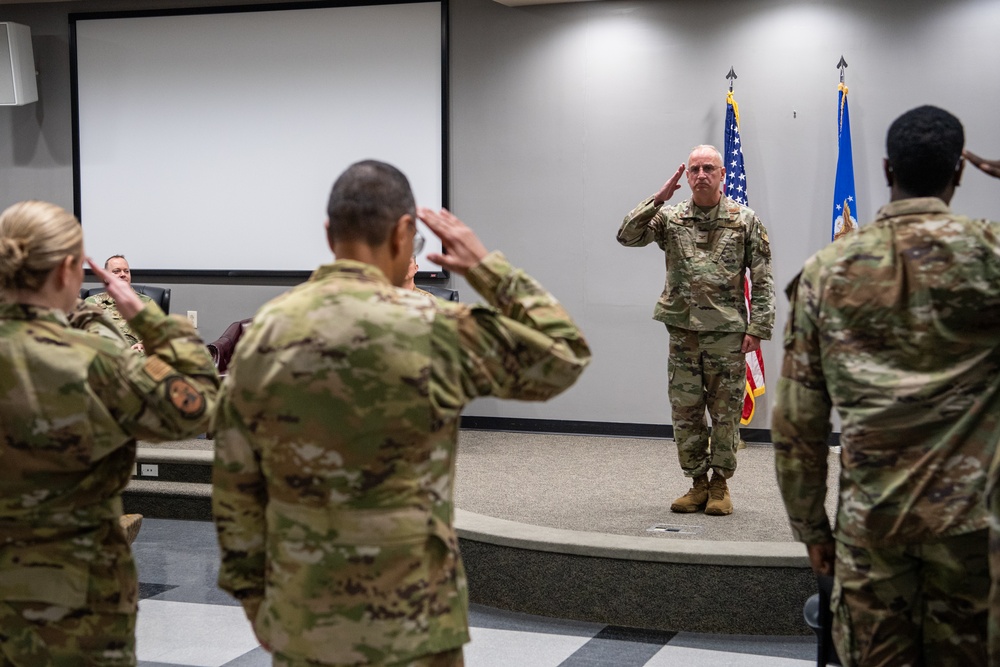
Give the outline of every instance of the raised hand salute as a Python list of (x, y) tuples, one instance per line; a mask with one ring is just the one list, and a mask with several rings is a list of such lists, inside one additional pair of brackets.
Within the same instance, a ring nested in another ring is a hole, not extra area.
[(670, 199), (675, 192), (681, 187), (680, 180), (684, 173), (685, 169), (685, 165), (681, 164), (673, 175), (654, 196), (653, 201), (654, 205), (659, 205)]

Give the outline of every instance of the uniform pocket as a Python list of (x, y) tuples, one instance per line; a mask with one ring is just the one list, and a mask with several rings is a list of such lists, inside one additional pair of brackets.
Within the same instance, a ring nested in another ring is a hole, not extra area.
[(674, 248), (682, 257), (689, 258), (693, 258), (695, 254), (694, 232), (693, 227), (680, 221), (669, 224), (667, 242), (668, 246)]
[(430, 513), (416, 509), (328, 510), (321, 508), (307, 508), (271, 500), (268, 509), (269, 532), (266, 599), (257, 620), (264, 639), (269, 640), (274, 649), (290, 655), (327, 663), (348, 664), (381, 656), (412, 654), (426, 639), (434, 583), (440, 583), (440, 574), (433, 576), (448, 551), (434, 534)]
[(12, 602), (40, 602), (73, 609), (78, 609), (86, 606), (89, 577), (88, 569), (77, 567), (71, 564), (63, 564), (57, 567), (24, 567), (4, 568), (0, 573), (0, 599)]
[(737, 271), (744, 267), (744, 240), (740, 228), (722, 228), (719, 240), (712, 255), (712, 261), (720, 264), (730, 271)]

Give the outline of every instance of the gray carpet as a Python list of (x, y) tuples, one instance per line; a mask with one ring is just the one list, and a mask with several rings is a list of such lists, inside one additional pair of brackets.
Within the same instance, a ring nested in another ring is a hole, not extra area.
[[(461, 431), (455, 496), (457, 508), (485, 515), (542, 526), (612, 534), (646, 536), (658, 539), (687, 539), (741, 541), (793, 541), (775, 480), (772, 445), (750, 445), (738, 454), (738, 471), (729, 484), (735, 509), (734, 514), (720, 518), (698, 514), (673, 514), (668, 505), (691, 486), (680, 470), (673, 440), (479, 431)], [(832, 519), (835, 508), (839, 459), (836, 451), (831, 451), (827, 510)], [(647, 532), (649, 528), (662, 524), (680, 527), (681, 532)]]

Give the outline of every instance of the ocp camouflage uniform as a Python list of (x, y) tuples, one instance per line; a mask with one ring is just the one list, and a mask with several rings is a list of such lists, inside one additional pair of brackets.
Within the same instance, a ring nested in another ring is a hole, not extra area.
[[(985, 659), (987, 568), (987, 511), (984, 501), (987, 473), (1000, 433), (1000, 224), (956, 216), (937, 197), (896, 201), (882, 208), (873, 223), (817, 252), (787, 289), (792, 309), (784, 339), (785, 355), (772, 424), (778, 481), (795, 538), (809, 545), (837, 540), (834, 599), (835, 641), (844, 664), (984, 665)], [(830, 409), (836, 408), (842, 422), (840, 491), (835, 534), (831, 530), (825, 508)]]
[[(86, 302), (100, 307), (104, 309), (109, 319), (114, 323), (131, 346), (141, 342), (139, 337), (130, 326), (129, 322), (119, 313), (114, 299), (106, 291), (86, 298)], [(151, 298), (143, 294), (137, 293), (137, 295), (144, 306), (154, 301)]]
[(216, 436), (213, 506), (222, 552), (219, 585), (240, 600), (260, 639), (275, 651), (275, 665), (405, 664), (427, 656), (453, 651), (468, 641), (466, 583), (453, 524), (452, 491), (460, 410), (474, 397), (485, 395), (543, 401), (570, 387), (589, 361), (590, 353), (582, 335), (556, 300), (527, 275), (509, 265), (501, 253), (491, 253), (467, 274), (468, 282), (495, 307), (448, 302), (392, 287), (378, 268), (346, 259), (319, 268), (309, 281), (264, 306), (240, 343), (222, 393), (214, 429)]
[[(726, 477), (734, 475), (740, 438), (739, 427), (746, 377), (745, 355), (740, 351), (744, 333), (766, 340), (770, 338), (774, 319), (774, 298), (770, 247), (765, 227), (752, 210), (724, 196), (717, 207), (703, 213), (690, 199), (671, 207), (655, 206), (651, 197), (627, 214), (616, 238), (624, 246), (642, 247), (654, 242), (664, 251), (666, 266), (665, 287), (654, 310), (653, 319), (666, 323), (670, 338), (668, 365), (668, 387), (673, 419), (673, 428), (681, 467), (687, 476), (698, 477), (713, 468)], [(747, 268), (752, 282), (751, 312), (748, 320), (743, 287)], [(705, 418), (706, 406), (712, 418), (711, 442)]]
[(103, 337), (71, 329), (63, 312), (29, 305), (0, 304), (0, 665), (135, 665), (134, 630), (137, 607), (136, 569), (119, 522), (122, 509), (120, 493), (130, 479), (135, 458), (135, 437), (156, 441), (187, 436), (204, 431), (219, 382), (207, 350), (186, 321), (167, 318), (155, 304), (146, 306), (130, 323), (143, 338), (149, 356), (144, 358)]
[(109, 315), (107, 309), (82, 299), (78, 299), (75, 308), (67, 314), (67, 317), (70, 327), (102, 336), (116, 342), (123, 349), (132, 346)]

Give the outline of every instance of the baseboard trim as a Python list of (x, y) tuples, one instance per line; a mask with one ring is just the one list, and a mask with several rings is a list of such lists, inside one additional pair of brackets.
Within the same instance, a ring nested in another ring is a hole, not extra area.
[(461, 420), (461, 428), (475, 430), (504, 431), (613, 436), (632, 437), (673, 438), (673, 430), (671, 425), (587, 421), (478, 416), (463, 416)]
[[(528, 432), (609, 436), (616, 437), (673, 438), (673, 427), (668, 424), (654, 424), (543, 419), (479, 416), (462, 416), (460, 428), (474, 430)], [(744, 428), (739, 430), (745, 442), (752, 443), (772, 443), (770, 429)], [(831, 433), (828, 443), (832, 447), (840, 444), (840, 433)]]

